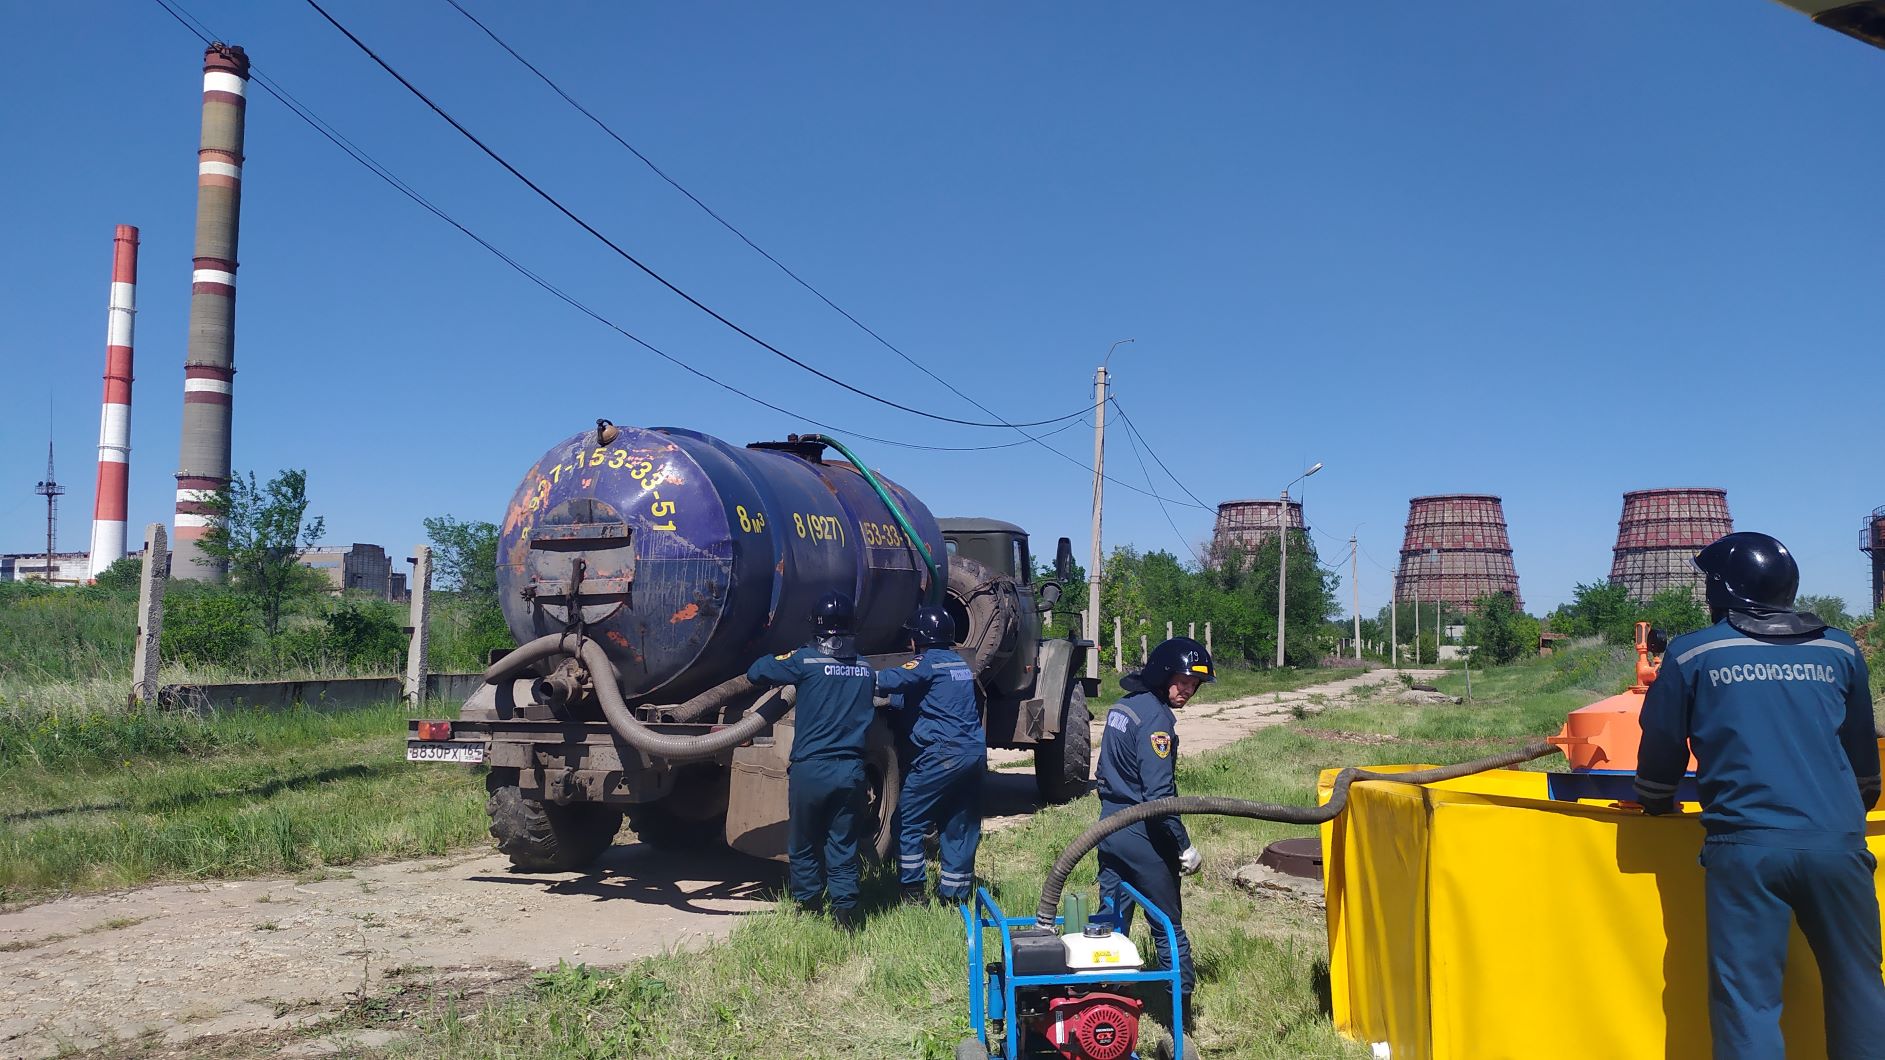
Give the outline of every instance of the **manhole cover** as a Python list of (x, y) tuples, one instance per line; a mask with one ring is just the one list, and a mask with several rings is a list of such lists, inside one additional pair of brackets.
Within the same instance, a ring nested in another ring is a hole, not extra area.
[(1312, 837), (1279, 840), (1268, 845), (1258, 859), (1259, 864), (1288, 875), (1304, 878), (1321, 879), (1323, 872), (1323, 859), (1320, 839)]

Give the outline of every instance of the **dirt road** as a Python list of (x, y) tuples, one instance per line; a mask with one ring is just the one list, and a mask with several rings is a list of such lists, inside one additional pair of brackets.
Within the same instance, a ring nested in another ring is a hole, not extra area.
[[(0, 1058), (50, 1056), (150, 1034), (175, 1046), (211, 1036), (287, 1030), (329, 1020), (357, 998), (376, 995), (404, 982), (478, 991), (565, 961), (605, 966), (722, 936), (740, 914), (770, 907), (783, 875), (779, 866), (730, 854), (665, 857), (648, 846), (630, 843), (613, 848), (588, 874), (514, 874), (504, 858), (487, 852), (353, 868), (315, 877), (172, 885), (60, 900), (0, 914)], [(1391, 672), (1377, 671), (1295, 692), (1200, 706), (1180, 716), (1182, 754), (1198, 754), (1342, 697), (1362, 686), (1392, 680)], [(1036, 810), (1031, 773), (1024, 770), (990, 775), (989, 828), (1009, 826)], [(994, 752), (991, 766), (1027, 761), (1017, 752)], [(279, 1055), (319, 1055), (301, 1041)]]

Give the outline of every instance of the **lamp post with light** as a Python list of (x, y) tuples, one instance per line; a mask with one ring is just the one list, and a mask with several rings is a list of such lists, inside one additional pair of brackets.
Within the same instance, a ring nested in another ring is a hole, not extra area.
[(1281, 496), (1281, 507), (1279, 513), (1279, 540), (1281, 548), (1279, 570), (1279, 589), (1276, 666), (1280, 668), (1285, 664), (1285, 627), (1286, 605), (1287, 547), (1289, 488), (1298, 482), (1318, 472), (1324, 466), (1322, 462), (1318, 462), (1284, 486)]

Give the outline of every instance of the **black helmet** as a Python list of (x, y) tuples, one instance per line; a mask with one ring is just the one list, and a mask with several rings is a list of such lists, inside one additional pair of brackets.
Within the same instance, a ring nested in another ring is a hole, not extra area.
[(904, 627), (904, 631), (918, 647), (947, 646), (954, 644), (956, 634), (954, 620), (945, 608), (937, 605), (923, 605), (918, 607)]
[(1151, 650), (1146, 663), (1140, 672), (1139, 678), (1144, 688), (1162, 698), (1173, 676), (1183, 675), (1197, 678), (1203, 682), (1215, 681), (1213, 660), (1208, 650), (1197, 641), (1184, 637), (1174, 637), (1159, 644)]
[(1800, 580), (1797, 564), (1784, 545), (1770, 535), (1754, 532), (1737, 532), (1726, 535), (1703, 549), (1693, 560), (1694, 566), (1706, 575), (1706, 598), (1711, 611), (1717, 620), (1732, 611), (1746, 611), (1751, 608), (1791, 610)]
[(810, 618), (815, 632), (824, 635), (848, 634), (852, 632), (855, 618), (855, 606), (851, 596), (842, 592), (832, 591), (824, 594), (813, 608)]

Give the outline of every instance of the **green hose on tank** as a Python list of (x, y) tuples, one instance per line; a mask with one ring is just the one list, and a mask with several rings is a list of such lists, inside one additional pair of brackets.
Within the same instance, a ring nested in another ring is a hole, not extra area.
[(940, 603), (945, 580), (927, 544), (913, 526), (894, 497), (875, 474), (843, 442), (828, 436), (812, 434), (802, 436), (801, 441), (833, 447), (855, 467), (885, 505), (908, 540), (914, 544), (930, 575), (927, 597), (927, 603)]

